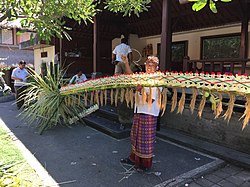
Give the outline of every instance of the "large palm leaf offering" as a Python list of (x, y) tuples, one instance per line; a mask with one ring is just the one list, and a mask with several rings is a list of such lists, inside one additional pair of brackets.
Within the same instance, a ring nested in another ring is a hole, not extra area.
[[(62, 95), (60, 92), (60, 86), (64, 84), (63, 77), (63, 73), (64, 71), (56, 67), (52, 67), (52, 72), (47, 68), (47, 74), (44, 78), (39, 75), (33, 70), (29, 69), (31, 79), (29, 83), (27, 83), (28, 87), (24, 96), (25, 102), (24, 106), (24, 110), (21, 112), (21, 116), (26, 119), (29, 124), (37, 124), (40, 130), (40, 134), (45, 130), (54, 127), (59, 124), (67, 125), (68, 126), (84, 117), (88, 114), (98, 109), (97, 104), (87, 109), (81, 100), (80, 94), (76, 95)], [(73, 102), (70, 103), (65, 99), (68, 98)]]
[[(203, 91), (202, 98), (199, 104), (198, 111), (198, 116), (201, 117), (207, 99), (211, 100), (213, 110), (216, 118), (220, 116), (223, 110), (222, 107), (222, 103), (223, 93), (227, 93), (229, 96), (229, 101), (227, 110), (223, 115), (225, 120), (229, 121), (232, 115), (236, 95), (241, 95), (246, 98), (245, 111), (241, 118), (244, 118), (242, 128), (243, 130), (248, 123), (250, 118), (250, 77), (245, 75), (237, 75), (219, 74), (189, 73), (158, 72), (154, 73), (143, 73), (127, 75), (114, 76), (89, 80), (85, 82), (77, 84), (64, 86), (60, 90), (60, 98), (64, 98), (68, 105), (76, 103), (72, 95), (78, 95), (80, 99), (82, 96), (86, 106), (88, 101), (92, 104), (95, 103), (99, 105), (107, 104), (107, 93), (110, 93), (111, 104), (117, 105), (118, 99), (118, 95), (121, 102), (125, 101), (127, 102), (127, 106), (132, 107), (134, 102), (140, 102), (138, 98), (140, 94), (134, 88), (139, 84), (145, 87), (163, 87), (162, 91), (158, 90), (159, 99), (157, 102), (160, 106), (164, 114), (166, 108), (167, 98), (166, 93), (168, 88), (172, 88), (173, 90), (171, 111), (173, 112), (176, 108), (178, 103), (178, 108), (177, 113), (182, 113), (184, 108), (185, 100), (185, 89), (190, 87), (193, 91), (192, 98), (190, 104), (191, 113), (193, 112), (195, 107), (198, 91)], [(181, 88), (182, 92), (181, 97), (177, 102), (177, 88)], [(144, 89), (142, 89), (142, 102), (146, 102), (146, 96)], [(149, 93), (150, 98), (150, 92)]]

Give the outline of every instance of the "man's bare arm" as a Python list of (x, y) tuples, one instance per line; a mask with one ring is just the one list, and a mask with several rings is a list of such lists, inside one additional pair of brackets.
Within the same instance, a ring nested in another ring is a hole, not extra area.
[(133, 72), (130, 68), (128, 60), (128, 57), (124, 55), (121, 55), (121, 58), (125, 66), (125, 73), (128, 74), (133, 74)]

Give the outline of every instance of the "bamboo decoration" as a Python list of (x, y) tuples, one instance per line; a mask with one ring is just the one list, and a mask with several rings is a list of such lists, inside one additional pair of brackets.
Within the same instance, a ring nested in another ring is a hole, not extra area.
[(130, 89), (126, 88), (125, 97), (126, 103), (128, 108), (129, 108), (130, 96), (129, 90)]
[(205, 93), (203, 93), (201, 101), (199, 106), (198, 113), (199, 118), (201, 118), (205, 104), (206, 104), (206, 97)]
[(171, 111), (172, 113), (175, 109), (177, 105), (177, 89), (175, 88), (173, 88), (173, 92), (172, 101)]
[(148, 98), (147, 99), (149, 107), (153, 106), (152, 105), (152, 89), (150, 86), (149, 90), (149, 94), (147, 96)]
[(218, 93), (219, 99), (218, 104), (217, 102), (216, 109), (214, 111), (215, 119), (217, 119), (219, 117), (223, 110), (222, 105), (222, 94), (220, 93)]
[(114, 97), (114, 92), (112, 88), (111, 90), (110, 96), (111, 104), (112, 105), (113, 105)]
[(130, 108), (132, 108), (134, 107), (134, 93), (133, 89), (130, 89), (129, 93), (130, 101), (130, 105), (131, 103)]
[(119, 91), (120, 90), (116, 89), (115, 98), (115, 104), (116, 108), (118, 104), (118, 97)]
[(229, 124), (229, 121), (231, 118), (233, 111), (234, 104), (235, 100), (235, 95), (231, 94), (229, 94), (230, 98), (228, 105), (228, 108), (224, 115), (223, 116), (225, 121), (226, 119)]
[(89, 93), (84, 93), (84, 106), (86, 107), (88, 104), (88, 96), (87, 98), (88, 94)]
[[(208, 93), (211, 97), (203, 95), (198, 108), (198, 116), (201, 117), (206, 101), (209, 100), (212, 104), (212, 108), (215, 118), (217, 118), (223, 113), (222, 104), (222, 93), (228, 93), (230, 98), (227, 110), (222, 117), (226, 120), (229, 121), (232, 115), (236, 95), (246, 96), (245, 111), (240, 119), (243, 119), (243, 125), (242, 129), (244, 129), (249, 122), (250, 118), (250, 76), (237, 74), (239, 75), (217, 74), (192, 73), (158, 72), (154, 73), (145, 73), (125, 75), (114, 76), (89, 80), (79, 84), (63, 86), (60, 90), (60, 94), (69, 96), (65, 101), (69, 106), (74, 102), (74, 98), (70, 95), (75, 95), (82, 92), (86, 93), (91, 92), (90, 101), (90, 105), (93, 105), (94, 96), (92, 91), (95, 91), (95, 102), (99, 101), (97, 90), (104, 90), (105, 104), (107, 99), (107, 90), (110, 89), (110, 94), (111, 104), (115, 104), (117, 107), (118, 101), (119, 90), (121, 90), (120, 95), (120, 101), (126, 100), (128, 106), (133, 107), (134, 100), (136, 104), (149, 102), (149, 106), (151, 105), (150, 100), (151, 96), (150, 89), (152, 87), (158, 87), (158, 96), (157, 105), (160, 106), (161, 110), (165, 112), (167, 103), (166, 90), (168, 88), (173, 88), (173, 92), (171, 106), (171, 112), (173, 112), (177, 105), (177, 88), (182, 88), (182, 94), (178, 104), (178, 108), (177, 113), (182, 113), (184, 108), (185, 100), (185, 89), (189, 88), (193, 90), (190, 106), (191, 113), (194, 112), (198, 90), (201, 92)], [(137, 87), (138, 84), (142, 86), (141, 92), (131, 90)], [(146, 92), (146, 88), (150, 90), (147, 96)], [(103, 97), (102, 91), (99, 97)], [(160, 87), (164, 88), (161, 92)], [(102, 103), (101, 98), (100, 102)]]
[(99, 94), (97, 89), (95, 92), (95, 99), (94, 100), (95, 104), (99, 105)]
[(106, 106), (107, 104), (107, 90), (104, 90), (105, 103)]
[(90, 105), (93, 105), (94, 96), (94, 92), (92, 90), (91, 94)]
[(138, 91), (136, 91), (135, 96), (135, 100), (137, 107), (140, 103), (140, 92)]
[(247, 96), (246, 99), (245, 107), (245, 111), (243, 115), (242, 115), (240, 119), (243, 119), (241, 118), (245, 117), (243, 121), (242, 131), (244, 129), (249, 122), (250, 118), (250, 96)]
[(104, 91), (102, 91), (104, 90), (100, 91), (100, 105), (103, 106), (103, 105), (104, 101), (103, 103), (104, 97)]
[(180, 113), (181, 115), (184, 109), (185, 103), (185, 90), (186, 89), (182, 88), (182, 95), (179, 101), (178, 105), (178, 109), (177, 114)]
[(145, 104), (147, 99), (147, 95), (144, 88), (143, 87), (141, 91), (142, 99), (142, 104)]
[(120, 102), (123, 103), (125, 94), (125, 89), (123, 88), (121, 89)]
[(161, 105), (162, 99), (161, 92), (160, 88), (157, 88), (158, 98), (157, 103), (158, 107), (162, 108), (161, 107)]
[(161, 116), (163, 116), (165, 112), (167, 103), (167, 88), (164, 88), (162, 94), (161, 98), (162, 96), (161, 103), (161, 107), (162, 113), (161, 111)]
[(196, 88), (192, 88), (193, 93), (192, 94), (192, 98), (190, 104), (190, 110), (193, 115), (195, 107), (196, 99), (198, 92)]

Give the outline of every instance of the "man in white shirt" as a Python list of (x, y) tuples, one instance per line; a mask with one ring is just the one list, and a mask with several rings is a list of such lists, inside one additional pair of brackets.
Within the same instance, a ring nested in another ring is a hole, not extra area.
[(113, 51), (112, 54), (112, 64), (116, 65), (115, 66), (115, 74), (118, 74), (125, 73), (125, 67), (123, 61), (122, 63), (121, 55), (127, 56), (129, 60), (130, 64), (132, 61), (132, 51), (129, 45), (127, 45), (127, 40), (126, 38), (122, 38), (121, 40), (121, 44), (117, 45)]
[(26, 93), (24, 93), (27, 88), (28, 87), (24, 84), (27, 82), (28, 75), (29, 76), (28, 72), (25, 67), (26, 63), (24, 60), (21, 60), (19, 63), (19, 67), (15, 68), (12, 72), (11, 78), (14, 80), (14, 85), (16, 96), (16, 103), (19, 110), (23, 105), (24, 104), (24, 100), (23, 95)]
[(87, 79), (85, 75), (85, 74), (82, 73), (82, 71), (79, 71), (77, 74), (72, 77), (69, 83), (69, 84), (73, 84), (83, 82), (87, 80)]

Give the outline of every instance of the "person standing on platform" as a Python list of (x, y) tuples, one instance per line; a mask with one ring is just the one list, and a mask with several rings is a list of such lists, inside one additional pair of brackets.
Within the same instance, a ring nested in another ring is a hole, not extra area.
[(127, 56), (127, 59), (128, 57), (130, 64), (132, 61), (132, 50), (128, 44), (127, 44), (128, 42), (126, 38), (122, 38), (121, 40), (121, 44), (117, 45), (113, 51), (112, 54), (112, 64), (115, 65), (115, 74), (120, 74), (125, 73), (125, 67), (123, 61), (122, 63), (121, 55)]

